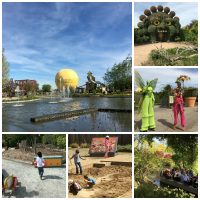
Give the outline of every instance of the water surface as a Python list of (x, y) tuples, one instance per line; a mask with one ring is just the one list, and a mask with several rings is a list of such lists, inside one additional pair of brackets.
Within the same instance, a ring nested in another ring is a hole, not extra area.
[(74, 98), (70, 99), (66, 102), (52, 103), (48, 103), (54, 101), (59, 101), (59, 99), (44, 99), (37, 101), (24, 103), (24, 106), (20, 107), (14, 107), (13, 104), (3, 104), (2, 117), (2, 124), (3, 132), (72, 132), (70, 131), (77, 132), (130, 132), (132, 128), (132, 113), (119, 113), (97, 112), (68, 119), (63, 119), (35, 124), (35, 123), (30, 122), (30, 118), (43, 115), (56, 113), (80, 109), (91, 108), (112, 108), (131, 109), (132, 107), (131, 98), (105, 98), (91, 97), (89, 98)]

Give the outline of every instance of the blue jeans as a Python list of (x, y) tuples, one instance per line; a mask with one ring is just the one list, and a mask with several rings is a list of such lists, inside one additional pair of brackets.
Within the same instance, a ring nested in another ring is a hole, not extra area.
[(79, 170), (78, 169), (79, 166), (80, 170), (80, 174), (82, 174), (82, 167), (80, 162), (76, 162), (78, 163), (75, 163), (76, 169), (76, 173), (77, 175)]

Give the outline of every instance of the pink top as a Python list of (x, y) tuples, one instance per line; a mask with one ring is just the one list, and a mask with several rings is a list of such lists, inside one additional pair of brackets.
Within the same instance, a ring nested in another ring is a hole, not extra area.
[(109, 139), (105, 139), (105, 147), (108, 148), (109, 146)]

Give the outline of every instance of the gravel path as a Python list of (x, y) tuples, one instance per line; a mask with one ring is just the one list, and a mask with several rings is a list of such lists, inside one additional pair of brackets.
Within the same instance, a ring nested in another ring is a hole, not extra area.
[(45, 168), (44, 171), (44, 180), (40, 180), (38, 173), (38, 170), (31, 165), (12, 161), (3, 159), (2, 165), (4, 171), (5, 169), (8, 174), (12, 175), (12, 174), (18, 178), (19, 183), (15, 191), (14, 196), (14, 197), (21, 198), (26, 198), (24, 197), (31, 198), (65, 198), (66, 196), (66, 168)]
[(135, 55), (134, 62), (134, 66), (142, 66), (142, 63), (146, 62), (148, 59), (149, 53), (153, 50), (157, 48), (161, 48), (161, 46), (166, 49), (178, 47), (187, 47), (192, 45), (182, 44), (184, 43), (172, 42), (164, 42), (162, 43), (155, 43), (151, 44), (139, 45), (134, 47), (134, 57)]

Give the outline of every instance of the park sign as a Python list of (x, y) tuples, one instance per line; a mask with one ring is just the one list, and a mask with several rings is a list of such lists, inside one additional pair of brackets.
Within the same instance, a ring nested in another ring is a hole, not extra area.
[[(92, 138), (91, 145), (89, 151), (90, 156), (100, 156), (100, 157), (105, 155), (105, 138), (101, 138), (97, 137), (99, 138)], [(117, 149), (118, 137), (109, 137), (109, 149), (108, 156), (111, 157), (111, 156), (115, 156)]]

